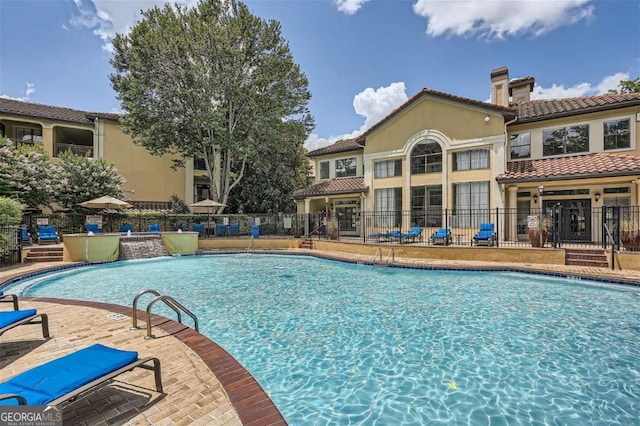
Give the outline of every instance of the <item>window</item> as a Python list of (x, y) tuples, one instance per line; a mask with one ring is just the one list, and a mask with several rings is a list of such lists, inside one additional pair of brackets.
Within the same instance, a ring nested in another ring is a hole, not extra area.
[(427, 143), (421, 143), (415, 146), (411, 155), (411, 174), (437, 173), (442, 171), (442, 152), (439, 144), (432, 142)]
[(628, 118), (623, 120), (613, 120), (604, 122), (604, 149), (608, 150), (626, 148), (630, 148), (630, 130), (629, 132), (630, 121)]
[(206, 170), (205, 158), (194, 158), (194, 169), (197, 170)]
[(411, 226), (422, 226), (438, 227), (442, 226), (442, 185), (432, 185), (430, 186), (419, 186), (411, 188)]
[(15, 127), (15, 142), (18, 143), (22, 142), (23, 143), (27, 143), (42, 142), (42, 128), (19, 127)]
[(517, 159), (530, 158), (531, 147), (530, 142), (530, 133), (523, 133), (519, 134), (512, 134), (510, 138), (510, 159)]
[(490, 186), (488, 181), (460, 183), (453, 185), (454, 209), (452, 219), (452, 226), (457, 227), (477, 227), (480, 223), (489, 222), (490, 215), (489, 206), (489, 190)]
[(353, 158), (339, 159), (335, 161), (335, 172), (337, 178), (342, 177), (351, 177), (356, 176), (357, 172), (356, 167), (357, 162), (355, 157), (351, 157)]
[(319, 163), (320, 169), (320, 173), (319, 177), (321, 180), (330, 178), (329, 177), (329, 168), (330, 166), (329, 161), (324, 161)]
[(589, 125), (579, 125), (547, 130), (543, 130), (543, 156), (548, 156), (588, 152), (589, 150)]
[(460, 152), (453, 153), (453, 170), (471, 170), (489, 168), (489, 149), (476, 149)]
[(375, 226), (380, 227), (397, 227), (401, 225), (402, 217), (402, 188), (384, 188), (382, 189), (375, 189), (374, 194)]
[(379, 161), (374, 164), (374, 178), (384, 178), (398, 176), (402, 176), (402, 160), (399, 159), (397, 160)]

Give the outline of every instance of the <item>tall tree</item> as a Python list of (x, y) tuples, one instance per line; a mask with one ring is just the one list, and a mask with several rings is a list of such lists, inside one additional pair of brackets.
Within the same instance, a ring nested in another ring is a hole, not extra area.
[(211, 198), (226, 204), (231, 190), (242, 180), (249, 161), (262, 134), (269, 133), (277, 121), (295, 123), (303, 129), (298, 136), (304, 140), (314, 124), (308, 109), (309, 93), (307, 79), (293, 59), (278, 22), (263, 20), (251, 14), (245, 4), (232, 0), (202, 0), (194, 9), (166, 5), (161, 9), (156, 7), (143, 13), (143, 18), (128, 35), (117, 35), (113, 42), (114, 56), (111, 62), (116, 72), (109, 77), (126, 113), (122, 121), (123, 128), (135, 141), (155, 155), (175, 154), (174, 168), (183, 166), (186, 158), (203, 158), (210, 181)]
[(254, 213), (285, 212), (295, 211), (295, 205), (290, 196), (295, 189), (303, 187), (307, 184), (307, 178), (310, 168), (309, 160), (300, 135), (304, 130), (296, 123), (277, 121), (271, 127), (267, 128), (257, 136), (257, 143), (248, 163), (242, 185), (236, 187), (232, 192), (229, 207), (234, 210)]
[(618, 86), (619, 88), (618, 90), (614, 89), (609, 90), (609, 93), (614, 94), (635, 93), (640, 92), (640, 77), (632, 80), (621, 80)]

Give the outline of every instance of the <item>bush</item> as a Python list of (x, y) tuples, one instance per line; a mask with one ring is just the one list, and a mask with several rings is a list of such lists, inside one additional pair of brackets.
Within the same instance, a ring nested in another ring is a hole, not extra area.
[(3, 197), (0, 197), (0, 225), (15, 225), (20, 223), (22, 216), (22, 212), (25, 207), (22, 203), (16, 200)]

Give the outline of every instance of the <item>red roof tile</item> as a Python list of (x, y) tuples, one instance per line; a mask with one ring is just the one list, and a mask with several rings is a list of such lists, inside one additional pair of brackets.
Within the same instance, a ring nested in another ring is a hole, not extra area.
[(516, 161), (509, 162), (507, 173), (500, 175), (496, 178), (497, 182), (502, 183), (572, 179), (594, 177), (636, 175), (640, 173), (640, 157), (629, 155), (606, 153), (595, 153), (582, 155), (557, 158), (550, 158), (534, 160)]
[(311, 157), (328, 154), (343, 152), (359, 150), (363, 150), (363, 147), (358, 144), (357, 138), (352, 138), (354, 139), (341, 140), (331, 145), (314, 150), (309, 152), (307, 156)]
[(95, 117), (113, 120), (118, 120), (120, 116), (119, 114), (89, 112), (62, 107), (52, 106), (21, 101), (5, 98), (0, 98), (0, 112), (9, 115), (14, 115), (33, 118), (37, 118), (81, 124), (92, 124)]
[(511, 105), (517, 109), (518, 123), (536, 121), (591, 112), (636, 105), (640, 105), (640, 93), (628, 93), (624, 94), (609, 94), (594, 96), (545, 100), (531, 100)]
[(303, 198), (310, 196), (343, 194), (350, 193), (359, 193), (368, 191), (368, 187), (364, 185), (364, 177), (350, 177), (348, 178), (338, 178), (326, 180), (305, 188), (294, 191), (293, 196), (294, 199)]

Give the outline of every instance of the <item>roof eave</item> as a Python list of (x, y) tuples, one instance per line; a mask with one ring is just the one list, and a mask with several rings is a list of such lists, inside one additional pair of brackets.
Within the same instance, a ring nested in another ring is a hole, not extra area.
[(496, 183), (520, 183), (537, 182), (562, 181), (578, 179), (598, 178), (605, 177), (613, 177), (636, 176), (640, 173), (640, 169), (638, 170), (633, 170), (609, 172), (598, 172), (581, 174), (563, 175), (556, 175), (545, 177), (523, 178), (517, 178), (513, 179), (507, 178), (496, 178)]
[(625, 101), (620, 103), (591, 107), (578, 110), (550, 114), (524, 119), (522, 120), (518, 119), (513, 125), (525, 123), (535, 122), (548, 120), (558, 118), (568, 117), (588, 113), (603, 111), (614, 109), (623, 108), (631, 106), (640, 106), (640, 102), (636, 100), (631, 100), (629, 101)]

